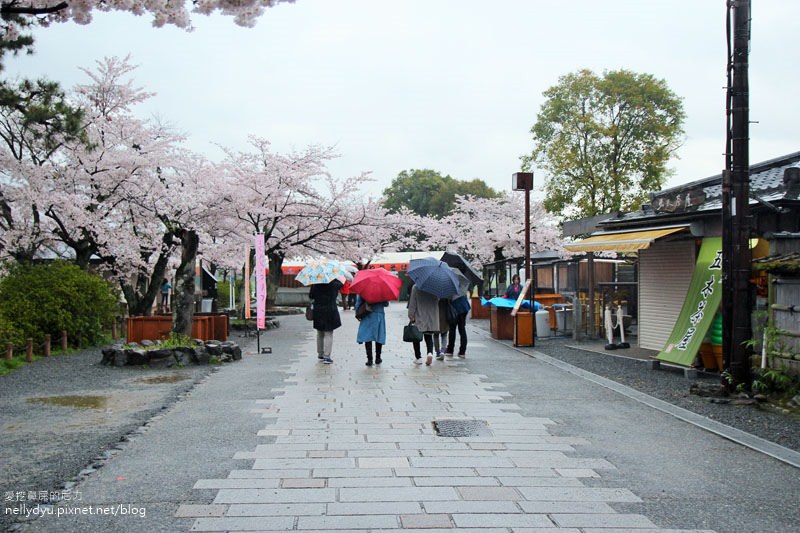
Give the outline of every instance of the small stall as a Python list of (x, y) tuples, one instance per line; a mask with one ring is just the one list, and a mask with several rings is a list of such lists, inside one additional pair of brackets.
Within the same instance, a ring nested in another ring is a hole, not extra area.
[(513, 339), (514, 329), (514, 319), (511, 315), (512, 308), (499, 307), (492, 305), (489, 312), (490, 316), (490, 331), (492, 338), (500, 340), (509, 340)]

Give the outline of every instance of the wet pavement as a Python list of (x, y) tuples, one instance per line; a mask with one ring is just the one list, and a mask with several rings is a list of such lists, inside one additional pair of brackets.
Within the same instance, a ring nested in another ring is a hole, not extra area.
[(800, 523), (794, 495), (800, 494), (800, 469), (712, 433), (562, 364), (554, 363), (532, 349), (515, 349), (510, 342), (490, 339), (485, 321), (467, 322), (470, 339), (466, 359), (450, 358), (430, 366), (413, 364), (411, 346), (401, 341), (406, 308), (395, 302), (387, 309), (388, 337), (381, 366), (366, 367), (363, 346), (355, 344), (357, 324), (352, 311), (343, 312), (343, 327), (334, 333), (333, 365), (323, 365), (316, 358), (314, 332), (302, 316), (281, 317), (281, 328), (261, 333), (260, 345), (272, 348), (269, 354), (256, 353), (255, 339), (236, 339), (246, 348), (243, 360), (221, 368), (146, 427), (140, 436), (74, 489), (73, 500), (49, 509), (54, 513), (25, 524), (21, 531), (332, 531), (442, 530), (495, 532), (798, 531)]

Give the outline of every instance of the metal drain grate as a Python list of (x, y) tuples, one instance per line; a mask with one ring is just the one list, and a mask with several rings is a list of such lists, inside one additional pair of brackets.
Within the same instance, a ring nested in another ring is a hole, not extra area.
[(436, 431), (438, 436), (450, 437), (493, 436), (493, 432), (490, 430), (487, 422), (482, 420), (437, 420), (432, 423)]

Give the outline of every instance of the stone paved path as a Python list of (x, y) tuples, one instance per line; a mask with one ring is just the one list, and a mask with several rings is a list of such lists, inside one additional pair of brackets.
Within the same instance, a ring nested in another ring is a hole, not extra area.
[[(238, 339), (246, 350), (242, 362), (222, 366), (181, 400), (148, 423), (100, 468), (73, 488), (82, 496), (18, 527), (19, 533), (172, 533), (180, 531), (340, 531), (366, 533), (397, 530), (430, 531), (640, 533), (653, 531), (800, 532), (795, 494), (800, 493), (797, 469), (673, 417), (567, 366), (551, 363), (541, 354), (490, 339), (481, 322), (469, 323), (470, 341), (467, 358), (420, 366), (413, 365), (410, 346), (400, 340), (405, 311), (403, 304), (390, 305), (388, 341), (381, 367), (364, 367), (363, 347), (354, 343), (357, 325), (351, 312), (343, 313), (343, 327), (334, 333), (334, 365), (326, 366), (316, 362), (314, 333), (302, 316), (284, 317), (280, 329), (262, 334), (262, 346), (271, 346), (272, 354), (257, 354), (255, 339)], [(436, 435), (434, 421), (476, 421), (472, 437)]]
[[(471, 370), (468, 359), (454, 358), (428, 366), (412, 364), (409, 346), (391, 337), (381, 366), (365, 367), (360, 346), (353, 348), (355, 321), (345, 316), (345, 326), (334, 337), (334, 365), (322, 365), (316, 361), (313, 334), (306, 335), (296, 343), (300, 355), (280, 370), (291, 376), (274, 398), (257, 399), (251, 416), (263, 418), (262, 444), (236, 452), (236, 459), (250, 460), (253, 468), (232, 470), (226, 478), (199, 479), (193, 488), (217, 490), (212, 504), (182, 504), (175, 516), (195, 519), (191, 531), (386, 531), (399, 529), (504, 532), (566, 531), (590, 533), (596, 531), (679, 531), (658, 528), (646, 515), (616, 511), (613, 504), (636, 504), (641, 498), (624, 486), (602, 488), (588, 482), (616, 469), (609, 461), (576, 450), (592, 449), (587, 438), (555, 436), (551, 430), (557, 422), (546, 417), (526, 416), (503, 385)], [(483, 434), (472, 436), (438, 436), (434, 422), (456, 420), (455, 428)], [(468, 356), (502, 348), (473, 338)], [(463, 421), (485, 421), (484, 431), (476, 424)], [(404, 311), (396, 304), (391, 316)]]

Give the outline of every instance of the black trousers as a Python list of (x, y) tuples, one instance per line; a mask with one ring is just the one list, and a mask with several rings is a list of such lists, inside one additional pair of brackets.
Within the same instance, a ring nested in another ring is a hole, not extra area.
[[(433, 333), (427, 333), (427, 332), (423, 334), (424, 340), (426, 347), (427, 353), (433, 353)], [(411, 344), (413, 344), (414, 354), (417, 359), (421, 358), (421, 345), (420, 341), (415, 341)]]
[[(366, 352), (367, 358), (371, 360), (373, 352), (372, 347), (372, 341), (368, 341), (364, 343)], [(382, 344), (375, 342), (375, 350), (376, 358), (380, 358), (382, 350)]]
[(466, 322), (467, 313), (463, 313), (458, 315), (456, 323), (450, 324), (448, 340), (448, 345), (446, 351), (449, 354), (453, 354), (455, 343), (455, 334), (457, 328), (458, 330), (460, 342), (458, 354), (464, 355), (467, 347), (467, 337), (465, 324)]

